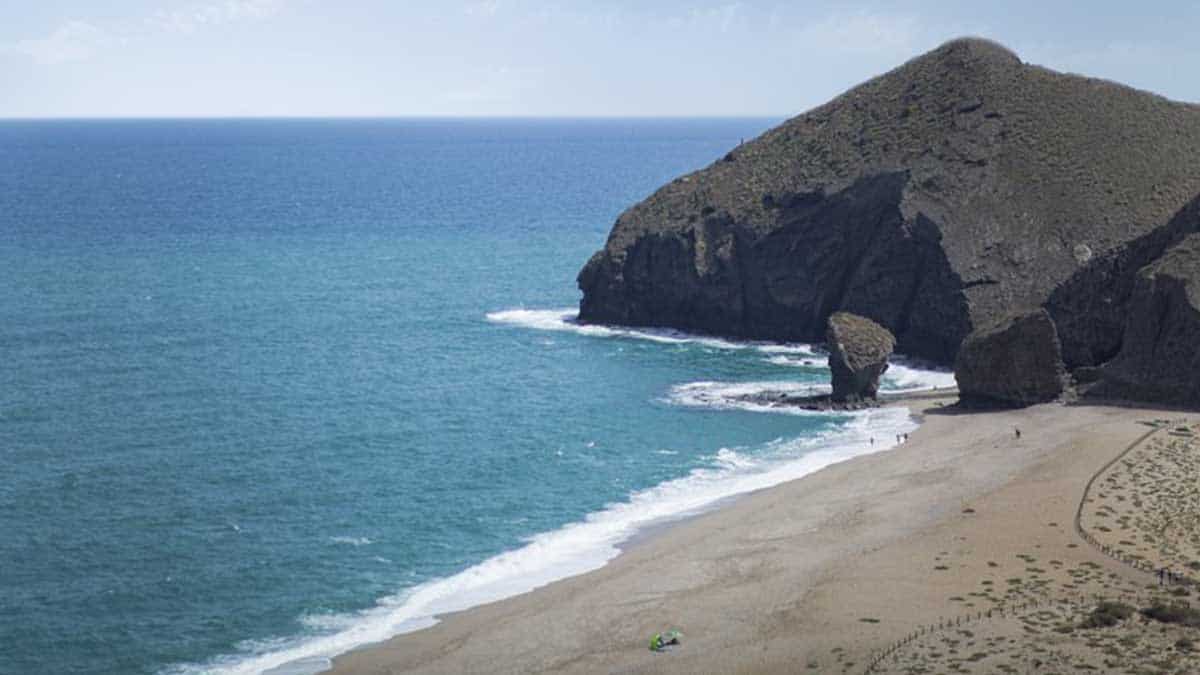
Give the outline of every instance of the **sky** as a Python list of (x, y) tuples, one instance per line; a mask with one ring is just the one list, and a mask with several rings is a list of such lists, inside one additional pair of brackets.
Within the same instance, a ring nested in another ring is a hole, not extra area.
[(978, 34), (1008, 45), (1025, 61), (1057, 69), (1116, 80), (1178, 100), (1200, 102), (1200, 2), (1031, 2), (976, 3), (939, 1), (896, 3), (746, 1), (392, 0), (13, 0), (0, 7), (0, 117), (485, 116), (785, 116), (800, 113), (953, 37)]

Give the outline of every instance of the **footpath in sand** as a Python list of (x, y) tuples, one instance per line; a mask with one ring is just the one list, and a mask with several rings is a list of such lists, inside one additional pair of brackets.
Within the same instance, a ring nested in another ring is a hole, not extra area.
[[(334, 664), (335, 673), (502, 673), (513, 672), (648, 673), (1075, 672), (1081, 668), (1112, 672), (1200, 672), (1200, 659), (1190, 652), (1190, 629), (1133, 614), (1108, 628), (1084, 628), (1101, 597), (1141, 607), (1159, 597), (1186, 599), (1187, 587), (1158, 587), (1156, 576), (1122, 561), (1132, 559), (1088, 533), (1092, 546), (1076, 529), (1075, 519), (1089, 481), (1128, 448), (1185, 438), (1170, 432), (1184, 426), (1196, 432), (1200, 416), (1129, 408), (1049, 404), (1017, 411), (958, 414), (947, 400), (919, 400), (924, 422), (909, 442), (892, 451), (853, 459), (790, 483), (744, 497), (719, 510), (682, 523), (640, 543), (600, 570), (553, 584), (524, 595), (449, 616), (438, 625), (339, 657)], [(1103, 475), (1094, 481), (1080, 523), (1093, 528), (1090, 512), (1111, 501), (1133, 508), (1133, 488), (1108, 489)], [(1120, 541), (1147, 544), (1144, 534), (1164, 531), (1158, 518), (1122, 512), (1134, 533)], [(685, 632), (684, 643), (666, 654), (647, 650), (649, 635), (672, 626)], [(1192, 468), (1171, 469), (1138, 469), (1138, 476), (1185, 475)], [(1182, 568), (1192, 548), (1180, 545), (1171, 564)], [(1190, 527), (1173, 518), (1165, 532)], [(1171, 419), (1171, 426), (1149, 427), (1155, 419)]]

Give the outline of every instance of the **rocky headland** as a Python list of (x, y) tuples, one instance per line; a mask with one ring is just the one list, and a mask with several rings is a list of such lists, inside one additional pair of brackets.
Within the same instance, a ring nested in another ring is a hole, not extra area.
[[(1027, 341), (1047, 349), (1044, 335), (1055, 334), (1058, 353), (1032, 358), (1045, 382), (1061, 377), (1058, 368), (1088, 382), (1087, 393), (1200, 406), (1194, 358), (1183, 344), (1197, 344), (1195, 244), (1187, 236), (1200, 228), (1200, 108), (1106, 81), (1059, 73), (1023, 62), (1012, 52), (988, 40), (959, 39), (937, 48), (745, 143), (711, 166), (671, 182), (619, 216), (604, 246), (579, 273), (582, 322), (671, 327), (741, 338), (820, 342), (834, 312), (850, 312), (875, 322), (895, 336), (897, 351), (945, 364), (979, 364), (979, 358), (958, 359), (965, 340), (974, 330), (991, 331), (1015, 312), (1043, 311), (987, 341), (1015, 351)], [(964, 374), (980, 397), (1016, 405), (1043, 399), (1050, 390), (1041, 384), (1010, 396), (1003, 381), (1014, 369), (993, 365)]]

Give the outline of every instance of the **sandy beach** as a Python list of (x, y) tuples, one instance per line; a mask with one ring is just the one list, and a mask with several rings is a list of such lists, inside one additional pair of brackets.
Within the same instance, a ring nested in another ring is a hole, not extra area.
[[(533, 592), (446, 617), (436, 626), (338, 657), (332, 673), (456, 673), (539, 672), (617, 673), (864, 672), (875, 654), (930, 623), (1015, 606), (1025, 600), (1136, 590), (1154, 578), (1087, 545), (1074, 529), (1074, 519), (1088, 481), (1110, 461), (1154, 431), (1144, 422), (1164, 418), (1195, 425), (1200, 415), (1145, 409), (1052, 403), (1014, 411), (963, 413), (951, 407), (954, 398), (928, 398), (901, 402), (923, 419), (920, 428), (899, 448), (834, 465), (799, 480), (753, 494), (643, 539), (601, 570), (548, 585)], [(684, 643), (666, 654), (647, 649), (649, 636), (668, 627), (684, 631)]]

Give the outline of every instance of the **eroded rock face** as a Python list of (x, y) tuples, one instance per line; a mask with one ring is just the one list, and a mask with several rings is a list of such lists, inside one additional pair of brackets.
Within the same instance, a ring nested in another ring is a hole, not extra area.
[[(708, 168), (673, 181), (619, 216), (606, 244), (580, 271), (580, 321), (672, 327), (746, 338), (820, 342), (829, 315), (845, 310), (874, 320), (897, 336), (897, 350), (950, 364), (968, 332), (1013, 308), (1043, 306), (1059, 287), (1074, 279), (1079, 293), (1066, 293), (1050, 305), (1063, 324), (1072, 364), (1093, 365), (1111, 357), (1120, 343), (1121, 307), (1091, 299), (1114, 267), (1129, 277), (1162, 250), (1153, 235), (1200, 189), (1200, 109), (1121, 86), (1030, 66), (1002, 47), (980, 40), (957, 39), (745, 143)], [(1143, 248), (1122, 255), (1125, 245), (1150, 235)], [(1102, 303), (1104, 327), (1087, 318)]]
[(1087, 379), (1091, 374), (1090, 367), (1101, 365), (1114, 357), (1120, 349), (1132, 308), (1131, 298), (1143, 268), (1154, 261), (1189, 234), (1200, 230), (1200, 195), (1177, 213), (1166, 225), (1114, 248), (1103, 256), (1088, 256), (1080, 268), (1053, 291), (1045, 305), (1055, 322), (1062, 345), (1064, 362), (1077, 378)]
[(993, 324), (973, 331), (962, 343), (955, 365), (955, 375), (962, 403), (972, 406), (997, 406), (1020, 407), (1053, 400), (1063, 393), (1066, 378), (1059, 339), (1054, 322), (1044, 309), (1036, 309), (1011, 313)]
[(1200, 234), (1191, 234), (1164, 253), (1162, 257), (1139, 272), (1129, 305), (1129, 314), (1122, 347), (1116, 358), (1100, 369), (1100, 383), (1088, 393), (1100, 396), (1196, 407), (1200, 405)]
[(832, 400), (836, 402), (856, 401), (876, 397), (881, 375), (887, 370), (888, 362), (895, 345), (895, 338), (889, 331), (870, 319), (846, 312), (836, 312), (829, 319), (826, 334), (826, 344), (829, 351), (829, 365), (832, 375)]

